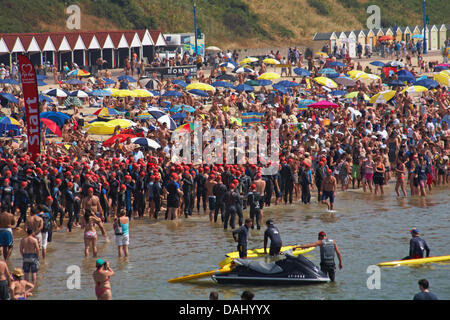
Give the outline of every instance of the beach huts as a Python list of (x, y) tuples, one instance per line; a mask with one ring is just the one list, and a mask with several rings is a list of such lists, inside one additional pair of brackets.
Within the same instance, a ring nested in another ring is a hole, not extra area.
[[(318, 33), (315, 34), (313, 40), (325, 42), (329, 44), (332, 49), (335, 43), (341, 48), (344, 43), (348, 46), (350, 56), (353, 57), (353, 44), (357, 45), (359, 42), (363, 47), (367, 44), (375, 48), (380, 37), (391, 36), (393, 40), (400, 42), (402, 41), (409, 42), (412, 38), (415, 44), (422, 39), (414, 38), (415, 35), (423, 35), (423, 26), (399, 26), (394, 33), (393, 28), (388, 27), (378, 29), (345, 31), (340, 32)], [(450, 38), (450, 25), (446, 24), (441, 24), (439, 25), (427, 25), (426, 32), (427, 46), (428, 50), (440, 50), (444, 45), (446, 40)]]
[(83, 67), (88, 68), (95, 65), (98, 58), (102, 58), (106, 60), (105, 67), (110, 68), (123, 67), (125, 58), (136, 54), (139, 59), (143, 59), (152, 62), (157, 47), (162, 47), (167, 46), (163, 33), (159, 30), (147, 30), (100, 31), (80, 32), (66, 32), (32, 33), (23, 34), (19, 33), (0, 33), (0, 62), (10, 66), (17, 58), (17, 54), (24, 54), (28, 56), (34, 65), (55, 64), (61, 69), (65, 62), (69, 64), (74, 62)]

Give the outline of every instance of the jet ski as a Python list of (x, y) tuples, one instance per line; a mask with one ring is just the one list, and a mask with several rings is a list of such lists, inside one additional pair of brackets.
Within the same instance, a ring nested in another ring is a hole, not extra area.
[(290, 251), (278, 256), (281, 258), (273, 262), (268, 262), (243, 259), (234, 259), (235, 266), (230, 272), (224, 273), (216, 273), (211, 276), (213, 280), (220, 284), (245, 284), (278, 285), (299, 285), (325, 283), (330, 281), (329, 277), (325, 274), (313, 263), (302, 255), (294, 256)]

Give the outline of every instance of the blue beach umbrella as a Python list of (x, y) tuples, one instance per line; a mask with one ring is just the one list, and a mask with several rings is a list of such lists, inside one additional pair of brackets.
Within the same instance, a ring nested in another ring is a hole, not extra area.
[(168, 97), (182, 97), (183, 95), (182, 93), (177, 91), (171, 90), (167, 91), (161, 96)]
[(339, 61), (336, 61), (334, 62), (329, 63), (329, 66), (340, 67), (344, 67), (347, 65)]
[(115, 81), (109, 78), (103, 78), (103, 80), (107, 86), (108, 85), (115, 84)]
[(243, 84), (240, 84), (240, 85), (233, 87), (236, 91), (242, 92), (243, 91), (250, 92), (254, 91), (254, 88), (251, 86)]
[(384, 67), (385, 65), (386, 64), (380, 61), (374, 61), (369, 63), (371, 64), (371, 65), (379, 67)]
[(215, 87), (220, 87), (229, 88), (233, 87), (233, 84), (230, 83), (225, 81), (217, 81), (213, 83), (210, 84)]
[(133, 78), (133, 77), (126, 75), (121, 75), (123, 76), (119, 76), (118, 79), (120, 81), (124, 80), (130, 82), (136, 82), (138, 81)]
[(308, 70), (301, 68), (296, 68), (293, 70), (297, 75), (305, 77), (306, 76), (310, 76), (311, 74)]
[(185, 81), (179, 79), (176, 79), (172, 80), (172, 82), (173, 84), (181, 87), (184, 88), (188, 85)]
[(4, 92), (0, 92), (0, 95), (9, 102), (14, 103), (19, 103), (18, 99), (13, 95), (10, 93)]
[(189, 90), (188, 92), (195, 95), (202, 97), (209, 97), (209, 94), (206, 92), (202, 90), (196, 89), (191, 89), (193, 90)]
[(45, 95), (39, 95), (39, 102), (41, 102), (46, 101), (52, 103), (50, 102), (54, 102), (52, 101), (54, 100), (49, 97)]
[(257, 80), (260, 86), (265, 86), (272, 85), (272, 81), (271, 80), (267, 80), (261, 79), (263, 80)]
[(300, 86), (300, 84), (292, 81), (284, 80), (279, 82), (275, 85), (279, 85), (285, 87), (293, 87)]

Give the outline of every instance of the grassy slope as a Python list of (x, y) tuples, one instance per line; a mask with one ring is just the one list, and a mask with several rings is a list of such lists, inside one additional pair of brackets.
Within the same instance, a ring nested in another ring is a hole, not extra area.
[[(347, 31), (357, 29), (366, 28), (366, 21), (369, 15), (365, 12), (368, 5), (377, 4), (381, 7), (382, 26), (422, 24), (422, 0), (236, 0), (197, 0), (197, 9), (198, 25), (207, 38), (208, 44), (226, 47), (246, 47), (283, 46), (311, 40), (315, 32)], [(72, 2), (80, 4), (82, 10), (82, 30), (157, 28), (168, 32), (188, 32), (194, 29), (193, 22), (193, 0), (80, 0)], [(0, 15), (0, 32), (19, 32), (64, 31), (67, 17), (64, 11), (65, 0), (2, 0)], [(449, 23), (450, 1), (427, 0), (427, 9), (431, 24)]]

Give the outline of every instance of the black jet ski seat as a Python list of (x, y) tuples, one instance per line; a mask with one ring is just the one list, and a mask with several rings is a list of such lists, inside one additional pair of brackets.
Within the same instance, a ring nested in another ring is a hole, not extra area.
[(234, 260), (235, 263), (249, 268), (250, 269), (263, 274), (274, 274), (278, 273), (283, 272), (283, 269), (278, 265), (274, 262), (267, 263), (262, 261), (254, 261), (246, 259), (241, 259), (239, 258)]

